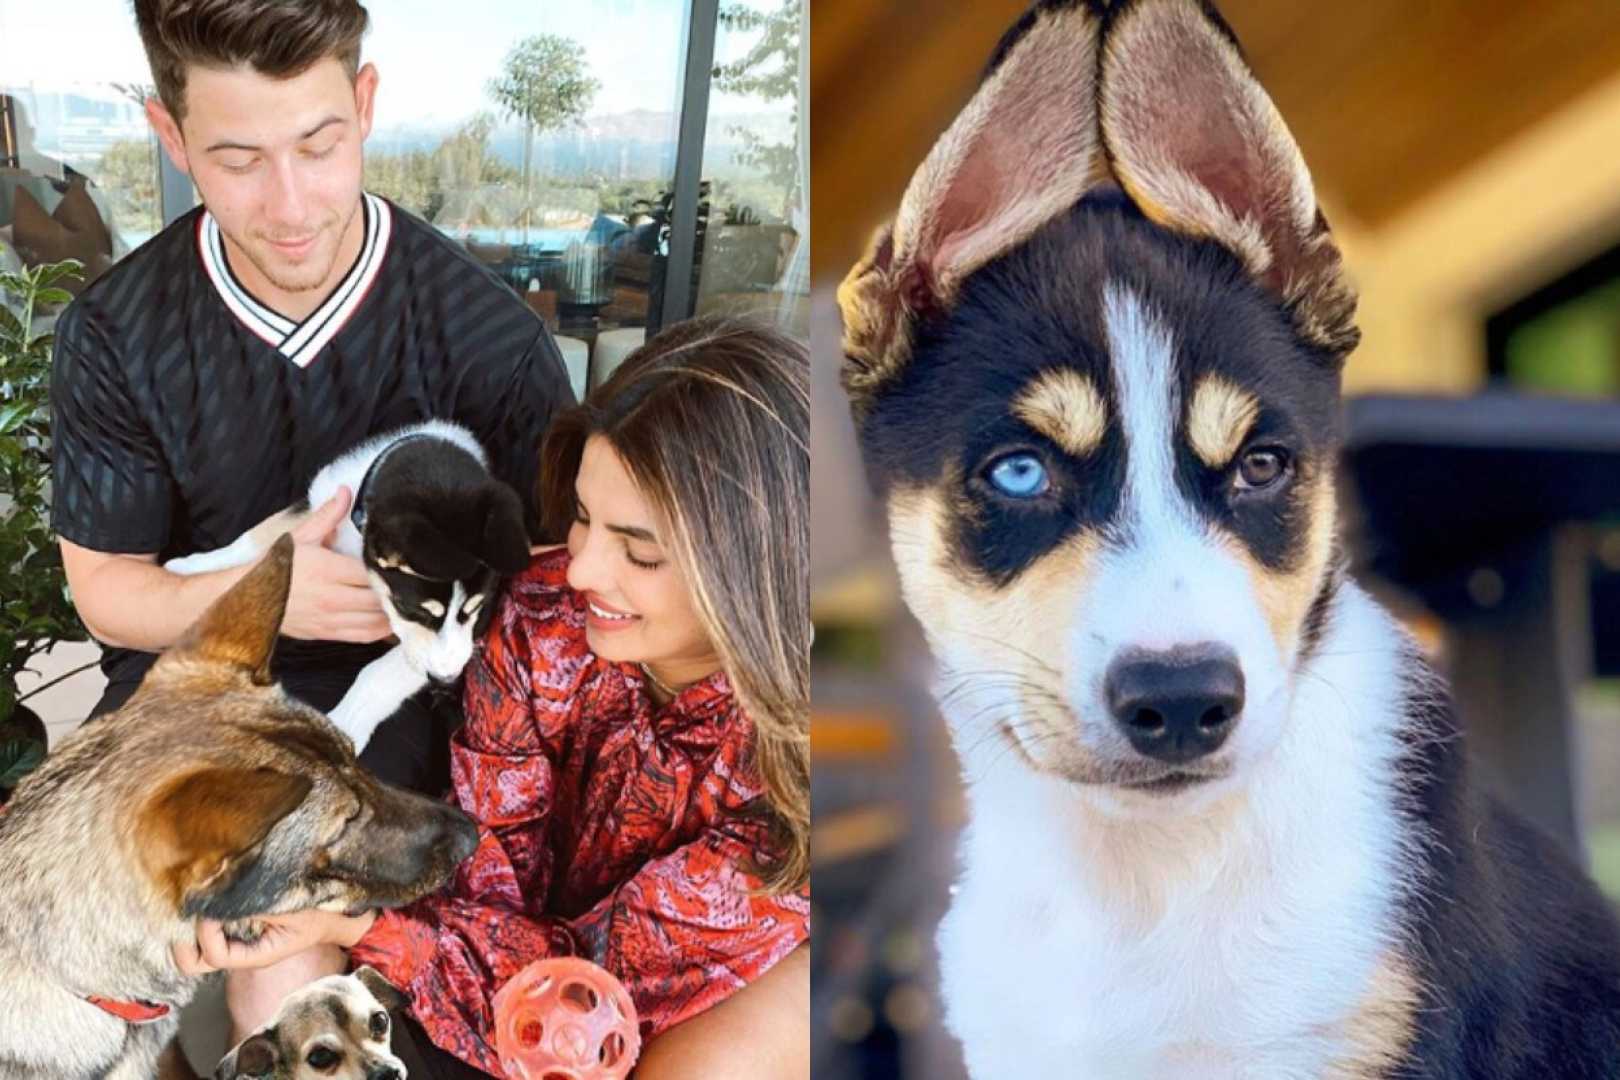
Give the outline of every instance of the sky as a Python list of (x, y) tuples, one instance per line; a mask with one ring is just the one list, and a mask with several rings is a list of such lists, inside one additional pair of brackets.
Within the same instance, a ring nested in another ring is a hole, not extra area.
[[(375, 123), (382, 129), (399, 126), (445, 127), (491, 105), (484, 87), (513, 43), (531, 34), (553, 32), (583, 44), (591, 72), (602, 83), (590, 112), (599, 115), (641, 109), (673, 113), (679, 89), (687, 14), (686, 0), (463, 0), (371, 0), (372, 27), (363, 47), (364, 57), (377, 65), (381, 78)], [(0, 0), (0, 82), (55, 90), (73, 83), (151, 82), (127, 0), (84, 0), (48, 5), (36, 0)], [(760, 102), (717, 94), (710, 101), (715, 112), (761, 109)], [(746, 43), (725, 40), (723, 31), (718, 61)], [(750, 6), (773, 11), (781, 0), (746, 0)]]

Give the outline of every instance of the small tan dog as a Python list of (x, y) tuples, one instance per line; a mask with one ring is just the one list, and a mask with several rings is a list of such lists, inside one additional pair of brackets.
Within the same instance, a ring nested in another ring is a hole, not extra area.
[(287, 996), (272, 1021), (242, 1042), (221, 1061), (212, 1078), (221, 1080), (406, 1080), (407, 1072), (402, 1062), (391, 1053), (391, 1022), (388, 1011), (401, 1005), (405, 998), (374, 969), (362, 966), (355, 974), (327, 976)]
[(284, 536), (259, 565), (212, 605), (179, 643), (165, 653), (124, 708), (78, 729), (21, 785), (0, 819), (0, 1080), (149, 1080), (199, 981), (175, 968), (172, 948), (195, 939), (197, 919), (223, 920), (231, 937), (255, 937), (257, 917), (311, 908), (348, 911), (403, 905), (441, 886), (478, 842), (474, 823), (447, 804), (384, 785), (358, 765), (351, 742), (320, 713), (286, 695), (270, 678), (269, 663), (292, 579), (292, 542)]

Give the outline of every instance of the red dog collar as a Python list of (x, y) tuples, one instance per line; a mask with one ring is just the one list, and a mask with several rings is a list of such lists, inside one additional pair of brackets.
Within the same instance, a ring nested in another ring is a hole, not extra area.
[(119, 1001), (91, 995), (84, 998), (91, 1004), (116, 1017), (132, 1024), (140, 1024), (149, 1023), (166, 1017), (171, 1011), (169, 1005), (138, 1001)]

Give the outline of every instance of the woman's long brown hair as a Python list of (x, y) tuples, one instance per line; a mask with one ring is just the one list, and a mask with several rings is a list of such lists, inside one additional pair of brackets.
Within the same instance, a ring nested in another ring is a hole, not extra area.
[(801, 888), (809, 876), (809, 466), (809, 360), (806, 345), (758, 323), (732, 318), (698, 318), (669, 327), (634, 353), (581, 404), (557, 417), (543, 444), (538, 496), (547, 534), (564, 536), (576, 513), (574, 486), (585, 442), (593, 434), (606, 438), (638, 486), (670, 527), (666, 545), (689, 579), (695, 609), (755, 730), (755, 759), (765, 787), (775, 849), (752, 867), (772, 892)]

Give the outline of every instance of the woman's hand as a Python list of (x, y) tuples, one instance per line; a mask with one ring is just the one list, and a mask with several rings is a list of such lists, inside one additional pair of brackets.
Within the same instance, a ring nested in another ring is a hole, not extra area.
[(221, 923), (210, 920), (198, 921), (196, 942), (178, 944), (172, 949), (175, 962), (181, 973), (196, 976), (219, 970), (262, 968), (319, 945), (330, 944), (349, 949), (369, 930), (376, 917), (375, 912), (353, 917), (337, 913), (312, 909), (262, 918), (263, 932), (259, 939), (250, 943), (234, 941), (226, 937)]

